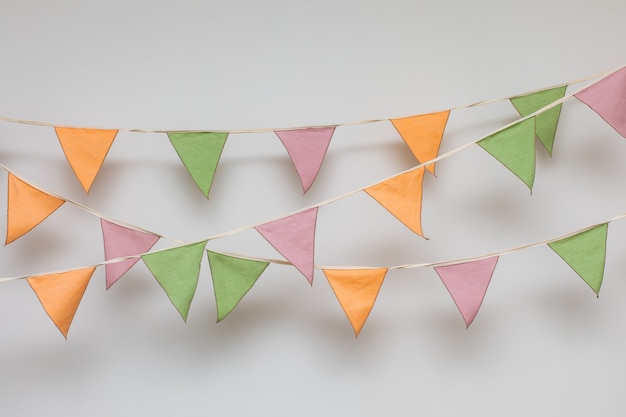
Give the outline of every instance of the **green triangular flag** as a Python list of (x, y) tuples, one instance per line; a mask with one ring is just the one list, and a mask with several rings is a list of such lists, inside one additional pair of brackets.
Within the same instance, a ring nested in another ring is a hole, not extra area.
[(143, 255), (142, 258), (145, 263), (168, 296), (185, 321), (186, 321), (191, 302), (195, 293), (199, 275), (200, 268), (200, 264), (207, 241), (201, 242)]
[(243, 297), (251, 288), (270, 263), (239, 258), (208, 251), (207, 251), (214, 287), (217, 308), (218, 322), (222, 320), (233, 310)]
[[(521, 116), (526, 116), (563, 97), (568, 86), (562, 86), (522, 96), (511, 98), (511, 102)], [(552, 155), (553, 145), (562, 106), (562, 104), (559, 104), (536, 116), (536, 134), (550, 155)]]
[(207, 198), (209, 193), (221, 154), (229, 133), (213, 132), (169, 132), (168, 136), (172, 144), (186, 168), (200, 189)]
[(501, 131), (495, 133), (479, 141), (479, 145), (498, 160), (517, 176), (532, 190), (535, 176), (535, 148), (534, 144), (535, 128), (535, 123), (534, 118), (530, 118), (509, 127)]
[(606, 223), (583, 232), (577, 234), (548, 244), (592, 289), (598, 295), (602, 283), (605, 264), (607, 232), (608, 230), (608, 223)]

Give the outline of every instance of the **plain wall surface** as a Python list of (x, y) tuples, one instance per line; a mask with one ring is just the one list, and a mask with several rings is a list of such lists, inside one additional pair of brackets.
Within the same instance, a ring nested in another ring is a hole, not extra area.
[[(546, 245), (501, 256), (478, 316), (469, 330), (435, 271), (425, 268), (390, 271), (358, 340), (321, 270), (316, 270), (312, 288), (293, 267), (271, 264), (239, 305), (224, 321), (217, 323), (209, 264), (205, 256), (188, 320), (185, 324), (145, 265), (140, 262), (106, 292), (103, 267), (96, 269), (65, 341), (24, 279), (0, 284), (0, 414), (8, 416), (461, 416), (622, 416), (625, 410), (626, 289), (625, 266), (626, 221), (610, 223), (604, 283), (599, 297)], [(619, 1), (433, 2), (405, 1), (274, 1), (211, 2), (119, 1), (3, 1), (0, 5), (0, 116), (77, 126), (154, 130), (279, 128), (334, 124), (428, 113), (556, 85), (625, 65), (624, 47), (626, 3)], [(422, 223), (428, 241), (414, 234), (368, 196), (361, 192), (319, 209), (315, 258), (317, 265), (389, 266), (479, 256), (562, 235), (626, 212), (626, 141), (584, 104), (572, 99), (564, 103), (552, 159), (538, 146), (535, 185), (531, 195), (523, 183), (477, 145), (438, 162), (436, 175), (425, 178)], [(274, 133), (234, 134), (227, 140), (208, 201), (193, 183), (165, 134), (120, 132), (88, 196), (70, 169), (52, 128), (0, 122), (0, 162), (40, 187), (81, 203), (109, 217), (188, 242), (288, 213), (370, 185), (418, 164), (389, 122), (338, 127), (315, 183), (305, 196), (287, 153)], [(104, 260), (99, 218), (66, 203), (33, 231), (0, 250), (0, 277), (23, 276), (89, 265)], [(452, 111), (441, 148), (441, 154), (480, 138), (519, 117), (507, 100), (494, 104)], [(253, 229), (211, 242), (206, 248), (260, 257), (281, 258)], [(0, 172), (0, 196), (6, 197), (6, 171)], [(0, 203), (0, 218), (6, 218), (6, 203)], [(174, 245), (163, 238), (156, 248)]]

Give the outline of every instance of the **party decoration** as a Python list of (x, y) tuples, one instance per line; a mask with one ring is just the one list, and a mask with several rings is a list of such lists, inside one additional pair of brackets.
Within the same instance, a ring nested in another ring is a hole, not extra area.
[(44, 220), (66, 201), (48, 194), (34, 187), (18, 178), (10, 172), (8, 176), (7, 221), (7, 228), (6, 243), (7, 245), (31, 230)]
[(535, 177), (535, 148), (534, 144), (535, 130), (535, 122), (534, 118), (529, 118), (500, 131), (486, 137), (478, 142), (479, 145), (498, 160), (519, 178), (532, 190)]
[(164, 290), (168, 297), (180, 314), (184, 321), (186, 321), (191, 303), (195, 292), (199, 276), (201, 259), (207, 241), (190, 244), (148, 254), (142, 255), (142, 259)]
[(354, 329), (357, 338), (371, 311), (387, 272), (388, 268), (378, 268), (374, 269), (360, 269), (356, 270), (352, 269), (322, 269), (339, 302), (351, 323)]
[(473, 261), (443, 266), (439, 266), (434, 268), (452, 297), (460, 312), (468, 328), (471, 325), (480, 308), (493, 273), (498, 260), (498, 256), (494, 256), (489, 258)]
[(314, 181), (318, 173), (330, 143), (335, 127), (323, 127), (321, 128), (311, 128), (291, 130), (275, 131), (275, 133), (279, 138), (285, 147), (296, 169), (301, 181), (304, 193), (306, 193)]
[(602, 284), (605, 266), (606, 246), (608, 227), (608, 223), (606, 223), (574, 235), (548, 244), (590, 287), (598, 296)]
[[(159, 239), (159, 236), (153, 234), (132, 229), (113, 223), (102, 218), (101, 221), (101, 226), (103, 234), (105, 260), (109, 260), (119, 258), (138, 255), (142, 254), (150, 250)], [(139, 261), (140, 257), (136, 257), (121, 262), (105, 264), (106, 276), (106, 289), (108, 289), (132, 267)]]
[[(553, 102), (560, 99), (564, 96), (567, 86), (562, 86), (512, 98), (511, 97), (510, 101), (520, 114), (524, 117), (535, 112)], [(535, 116), (536, 126), (536, 135), (544, 146), (550, 155), (552, 155), (554, 140), (561, 111), (562, 104), (559, 104)]]
[(607, 76), (596, 83), (576, 94), (575, 97), (588, 106), (598, 114), (622, 136), (626, 137), (626, 106), (626, 67)]
[(55, 127), (55, 131), (68, 161), (85, 191), (88, 193), (93, 183), (119, 130), (110, 130), (83, 128), (63, 127)]
[(27, 281), (37, 296), (47, 314), (63, 335), (67, 339), (69, 329), (86, 288), (95, 270), (95, 266), (61, 273), (29, 277)]
[[(424, 163), (437, 157), (441, 142), (448, 119), (450, 110), (440, 112), (403, 118), (389, 119), (409, 147), (418, 161)], [(426, 166), (426, 169), (433, 174), (435, 174), (435, 164), (433, 163)]]
[(240, 301), (256, 282), (259, 277), (265, 270), (270, 262), (263, 262), (239, 258), (210, 251), (207, 251), (213, 282), (217, 308), (217, 322), (223, 320), (237, 305)]
[(168, 136), (172, 144), (184, 165), (195, 182), (207, 199), (211, 188), (215, 172), (222, 152), (229, 133), (215, 132), (169, 132)]
[(313, 281), (314, 267), (314, 249), (317, 212), (319, 210), (315, 207), (277, 220), (271, 221), (255, 227), (258, 232), (280, 253), (288, 260), (304, 275), (311, 285)]
[(373, 198), (411, 230), (424, 238), (422, 230), (421, 221), (422, 195), (423, 187), (424, 167), (420, 167), (396, 176), (390, 179), (367, 188), (363, 190)]

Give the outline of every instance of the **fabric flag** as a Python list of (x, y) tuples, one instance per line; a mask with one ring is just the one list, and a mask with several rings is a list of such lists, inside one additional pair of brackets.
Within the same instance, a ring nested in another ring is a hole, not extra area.
[(95, 271), (95, 267), (88, 267), (90, 268), (79, 269), (61, 273), (31, 277), (27, 278), (29, 284), (37, 296), (45, 311), (66, 339), (71, 323), (92, 275)]
[[(142, 254), (149, 251), (159, 239), (159, 236), (150, 233), (134, 230), (111, 222), (101, 218), (101, 226), (103, 234), (105, 260), (120, 258)], [(106, 289), (108, 289), (132, 267), (141, 259), (137, 257), (120, 262), (107, 264), (105, 265), (106, 275)]]
[[(524, 117), (542, 108), (551, 103), (564, 97), (567, 86), (563, 86), (545, 90), (522, 96), (511, 98), (511, 102), (523, 118)], [(547, 110), (542, 113), (535, 116), (536, 122), (536, 135), (544, 146), (550, 155), (552, 155), (553, 145), (562, 106), (562, 103)]]
[(497, 159), (506, 167), (517, 176), (532, 190), (535, 177), (535, 148), (534, 144), (535, 132), (535, 122), (534, 117), (525, 120), (493, 134), (479, 141), (478, 144), (489, 153)]
[(498, 260), (498, 255), (490, 258), (456, 264), (436, 267), (434, 268), (449, 292), (458, 308), (468, 328), (470, 326), (478, 312), (483, 300), (488, 286)]
[(207, 198), (210, 190), (220, 157), (227, 139), (229, 133), (221, 132), (169, 132), (168, 136), (179, 157), (197, 185)]
[(10, 173), (8, 175), (8, 187), (7, 228), (6, 243), (7, 245), (31, 230), (44, 220), (65, 202), (65, 200), (55, 197), (37, 189)]
[(372, 309), (388, 269), (386, 268), (372, 269), (343, 270), (337, 269), (324, 269), (323, 271), (339, 302), (351, 323), (354, 329), (357, 338)]
[(173, 304), (181, 315), (186, 322), (191, 302), (195, 293), (199, 276), (200, 268), (200, 264), (207, 241), (195, 243), (166, 250), (143, 255), (142, 258)]
[(424, 172), (424, 166), (396, 176), (383, 182), (363, 190), (382, 205), (386, 209), (411, 230), (423, 237), (421, 222), (422, 196), (422, 191)]
[(605, 264), (608, 223), (606, 223), (580, 233), (548, 244), (591, 288), (598, 296), (602, 282)]
[(67, 159), (85, 191), (88, 193), (118, 132), (118, 130), (55, 127), (55, 131)]
[(623, 68), (618, 71), (609, 75), (600, 81), (576, 94), (575, 97), (588, 106), (598, 114), (622, 136), (626, 138), (626, 68)]
[(256, 282), (258, 278), (265, 270), (270, 263), (239, 258), (210, 251), (207, 251), (213, 282), (217, 308), (217, 322), (223, 320), (237, 305), (240, 301)]
[[(450, 110), (441, 112), (402, 118), (390, 119), (393, 125), (409, 147), (418, 161), (424, 163), (437, 157), (441, 142), (448, 119)], [(433, 163), (426, 167), (429, 172), (435, 175), (435, 164)]]
[(292, 215), (254, 227), (270, 244), (302, 273), (312, 286), (314, 271), (314, 251), (315, 235), (317, 215), (318, 208), (316, 207)]
[(293, 130), (275, 131), (275, 133), (280, 139), (287, 151), (297, 171), (301, 181), (304, 193), (306, 193), (314, 181), (318, 173), (330, 143), (335, 127), (324, 127), (322, 128), (310, 128)]

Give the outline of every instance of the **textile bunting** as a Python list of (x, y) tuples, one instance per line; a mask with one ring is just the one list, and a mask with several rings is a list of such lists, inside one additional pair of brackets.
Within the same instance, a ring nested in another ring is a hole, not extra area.
[(626, 67), (612, 74), (611, 74), (595, 84), (583, 90), (575, 95), (576, 98), (588, 106), (598, 114), (622, 136), (626, 138)]
[[(424, 163), (437, 157), (437, 156), (448, 119), (450, 110), (441, 112), (402, 118), (389, 119), (409, 147), (418, 161)], [(435, 174), (435, 163), (427, 165), (426, 169), (433, 174)]]
[(293, 130), (275, 131), (275, 133), (280, 139), (287, 151), (296, 169), (301, 181), (304, 193), (306, 193), (314, 181), (318, 173), (330, 143), (335, 127), (324, 127), (322, 128), (310, 128)]
[(422, 196), (423, 187), (424, 166), (394, 177), (388, 180), (363, 190), (368, 194), (411, 230), (423, 237), (421, 222)]
[[(113, 223), (102, 218), (101, 221), (101, 226), (103, 234), (105, 260), (120, 258), (138, 255), (149, 251), (159, 239), (159, 236), (149, 233), (135, 230)], [(133, 266), (141, 259), (137, 257), (120, 262), (105, 264), (106, 278), (106, 289), (108, 289), (119, 279)]]
[(79, 180), (84, 190), (88, 193), (93, 183), (119, 130), (111, 130), (80, 128), (75, 128), (55, 127), (55, 131), (67, 159), (75, 174)]
[(532, 190), (535, 177), (535, 148), (534, 144), (535, 132), (535, 122), (534, 117), (512, 125), (504, 130), (493, 134), (479, 141), (479, 145), (498, 160), (519, 178)]
[(184, 165), (193, 179), (207, 199), (211, 188), (217, 166), (227, 139), (229, 133), (213, 132), (169, 132), (168, 136), (172, 144)]
[(192, 300), (196, 289), (199, 276), (201, 260), (207, 241), (191, 244), (148, 254), (142, 256), (143, 261), (148, 267), (182, 317), (186, 322)]
[(89, 268), (79, 269), (61, 273), (38, 276), (27, 278), (27, 281), (37, 296), (47, 314), (57, 327), (66, 339), (71, 324), (80, 302), (90, 280), (95, 270), (95, 266)]
[(351, 270), (329, 269), (324, 269), (323, 271), (339, 302), (351, 323), (355, 332), (357, 338), (372, 309), (387, 272), (388, 268), (378, 268), (376, 269), (355, 269)]
[(207, 251), (212, 276), (217, 307), (217, 322), (223, 320), (237, 305), (240, 301), (256, 282), (259, 277), (265, 270), (270, 262), (264, 262), (239, 258), (221, 254), (210, 251)]
[(434, 268), (452, 297), (460, 312), (468, 328), (471, 325), (480, 308), (493, 273), (498, 260), (498, 256), (488, 258), (470, 262), (466, 262), (452, 265), (440, 266)]
[(601, 287), (604, 273), (606, 252), (606, 244), (608, 228), (608, 222), (591, 229), (563, 239), (549, 243), (548, 244), (591, 288), (598, 296)]
[(44, 220), (66, 201), (55, 197), (37, 189), (9, 173), (8, 178), (7, 219), (7, 228), (6, 243), (7, 245), (31, 230)]
[(314, 253), (315, 235), (317, 215), (318, 208), (316, 207), (286, 217), (254, 227), (270, 244), (301, 272), (312, 286), (314, 271)]
[[(520, 114), (524, 117), (563, 97), (568, 86), (562, 86), (522, 96), (511, 98), (510, 101)], [(552, 155), (554, 140), (561, 111), (563, 104), (559, 104), (544, 112), (535, 116), (536, 124), (536, 134), (539, 139), (550, 155)]]

